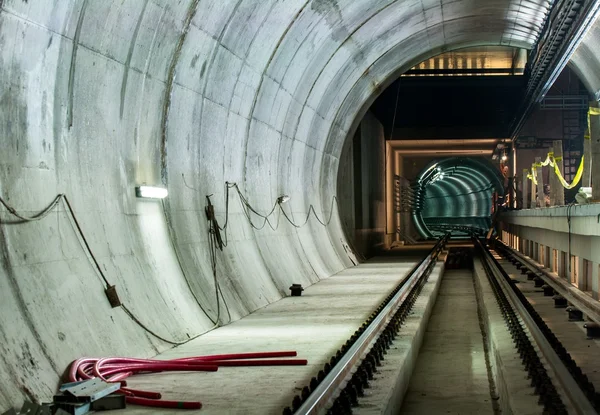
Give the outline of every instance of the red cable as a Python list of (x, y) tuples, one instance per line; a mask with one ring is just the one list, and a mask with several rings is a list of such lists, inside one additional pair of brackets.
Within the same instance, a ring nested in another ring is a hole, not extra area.
[(210, 362), (219, 366), (226, 366), (230, 367), (243, 366), (292, 366), (307, 365), (307, 360), (303, 359), (292, 359), (288, 360), (237, 360), (215, 361)]
[(173, 401), (148, 399), (136, 397), (126, 396), (126, 403), (153, 407), (169, 408), (178, 409), (201, 409), (202, 405), (200, 401), (193, 402)]
[(243, 359), (265, 358), (284, 357), (293, 357), (297, 356), (297, 351), (283, 351), (281, 352), (264, 352), (242, 353), (230, 354), (212, 355), (193, 357), (189, 358), (175, 359), (175, 361), (203, 360), (204, 361), (220, 360)]
[(217, 371), (220, 366), (236, 367), (243, 366), (257, 366), (306, 365), (308, 360), (302, 359), (273, 359), (271, 358), (294, 357), (298, 355), (295, 351), (282, 351), (278, 352), (262, 352), (210, 355), (166, 360), (126, 358), (122, 357), (100, 358), (81, 358), (74, 361), (69, 368), (68, 377), (71, 382), (85, 380), (97, 377), (110, 383), (121, 382), (119, 392), (125, 394), (127, 403), (154, 407), (188, 409), (200, 409), (203, 405), (197, 401), (190, 402), (161, 400), (162, 395), (157, 392), (133, 389), (126, 387), (125, 379), (133, 375), (143, 373), (157, 373), (165, 371)]

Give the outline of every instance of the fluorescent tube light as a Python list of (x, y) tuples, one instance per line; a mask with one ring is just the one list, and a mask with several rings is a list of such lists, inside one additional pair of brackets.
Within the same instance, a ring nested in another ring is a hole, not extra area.
[(151, 186), (140, 186), (135, 188), (136, 192), (136, 196), (142, 198), (147, 198), (162, 199), (168, 196), (168, 191), (166, 188)]

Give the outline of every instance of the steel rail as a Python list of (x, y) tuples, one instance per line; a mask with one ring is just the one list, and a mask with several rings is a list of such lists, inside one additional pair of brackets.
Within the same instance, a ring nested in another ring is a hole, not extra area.
[(523, 304), (516, 295), (507, 280), (509, 278), (506, 272), (492, 255), (488, 248), (479, 242), (483, 248), (484, 256), (484, 260), (489, 264), (494, 276), (500, 284), (514, 310), (516, 310), (527, 328), (550, 367), (548, 369), (554, 373), (555, 377), (559, 381), (565, 396), (569, 399), (570, 406), (576, 410), (578, 414), (593, 414), (597, 413), (593, 406), (579, 386), (551, 345)]
[(434, 262), (448, 239), (448, 236), (441, 238), (428, 255), (419, 262), (400, 283), (401, 288), (383, 308), (372, 322), (335, 366), (330, 371), (319, 385), (307, 398), (294, 414), (306, 415), (323, 413), (337, 397), (353, 374), (353, 369), (357, 367), (368, 353), (380, 334), (386, 327), (388, 323), (399, 308), (406, 297), (423, 276), (428, 267)]

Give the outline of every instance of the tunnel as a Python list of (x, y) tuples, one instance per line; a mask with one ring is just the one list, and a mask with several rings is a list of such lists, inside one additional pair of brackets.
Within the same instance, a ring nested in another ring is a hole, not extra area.
[(484, 159), (470, 158), (448, 158), (433, 163), (421, 172), (417, 180), (414, 215), (418, 230), (425, 239), (443, 235), (452, 229), (455, 236), (469, 236), (472, 232), (485, 233), (492, 227), (493, 199), (493, 194), (504, 196), (505, 190), (503, 180), (499, 170)]
[[(32, 1), (0, 0), (0, 248), (0, 412), (21, 405), (24, 399), (40, 402), (52, 398), (68, 365), (77, 357), (114, 355), (150, 357), (240, 319), (285, 297), (292, 283), (310, 287), (364, 260), (343, 223), (344, 204), (352, 203), (338, 179), (344, 146), (351, 142), (373, 102), (406, 71), (433, 56), (470, 47), (505, 46), (529, 50), (536, 44), (553, 0), (494, 0), (481, 5), (472, 1), (386, 0), (182, 0)], [(449, 218), (468, 217), (467, 227), (489, 228), (491, 193), (504, 191), (499, 177), (487, 164), (472, 157), (438, 157), (420, 175), (418, 224), (422, 238), (438, 236)], [(595, 24), (580, 44), (569, 62), (592, 96), (600, 91), (600, 26)], [(144, 186), (166, 189), (168, 196), (162, 199), (138, 197)]]

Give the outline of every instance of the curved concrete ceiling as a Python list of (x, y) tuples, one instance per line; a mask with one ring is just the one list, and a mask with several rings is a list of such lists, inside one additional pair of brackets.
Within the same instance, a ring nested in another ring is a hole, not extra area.
[(593, 95), (596, 100), (600, 99), (600, 74), (598, 70), (600, 66), (600, 56), (598, 52), (600, 45), (600, 22), (597, 20), (592, 26), (574, 54), (571, 60), (570, 64), (576, 72), (587, 88), (589, 92)]
[[(313, 219), (298, 229), (282, 220), (276, 230), (252, 228), (237, 193), (230, 193), (229, 217), (225, 220), (226, 181), (236, 183), (257, 212), (269, 213), (277, 196), (288, 193), (292, 198), (283, 208), (294, 221), (301, 223), (312, 205), (320, 218), (327, 218), (336, 188), (336, 173), (342, 144), (376, 96), (404, 70), (440, 52), (469, 46), (506, 45), (528, 48), (535, 42), (550, 1), (502, 0), (477, 1), (401, 0), (264, 0), (187, 0), (30, 1), (0, 0), (0, 195), (18, 210), (34, 214), (60, 193), (67, 194), (98, 263), (134, 315), (161, 337), (181, 342), (212, 328), (214, 319), (226, 323), (281, 298), (290, 283), (311, 284), (353, 264), (337, 214), (326, 228)], [(24, 397), (49, 399), (64, 368), (80, 354), (148, 356), (172, 346), (143, 331), (121, 308), (111, 308), (103, 293), (105, 286), (80, 242), (63, 204), (43, 220), (17, 226), (0, 225), (0, 353), (0, 410), (20, 403)], [(228, 246), (218, 256), (214, 275), (205, 213), (206, 195), (211, 195), (220, 224), (227, 223)], [(146, 183), (167, 185), (170, 194), (163, 204), (135, 198), (134, 186)], [(250, 212), (250, 219), (260, 226), (261, 218)], [(215, 296), (215, 279), (223, 294)]]

